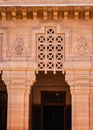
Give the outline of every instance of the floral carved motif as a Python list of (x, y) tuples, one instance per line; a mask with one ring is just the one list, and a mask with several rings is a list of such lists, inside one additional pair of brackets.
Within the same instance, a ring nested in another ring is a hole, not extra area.
[(88, 49), (86, 40), (84, 38), (80, 38), (77, 43), (79, 44), (74, 48), (73, 52), (78, 55), (87, 55), (89, 53), (89, 49)]
[(15, 42), (15, 44), (12, 50), (12, 54), (15, 55), (20, 56), (25, 54), (26, 52), (26, 50), (24, 46), (24, 42), (23, 39), (19, 38), (17, 38)]

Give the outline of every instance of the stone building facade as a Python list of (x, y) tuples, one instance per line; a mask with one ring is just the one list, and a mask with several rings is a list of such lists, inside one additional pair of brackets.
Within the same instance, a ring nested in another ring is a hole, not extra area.
[[(0, 79), (0, 105), (1, 116), (0, 120), (5, 127), (2, 125), (0, 126), (2, 130), (48, 130), (52, 129), (57, 130), (93, 130), (93, 64), (93, 4), (92, 0), (60, 0), (56, 1), (50, 0), (22, 0), (24, 1), (16, 0), (1, 0), (0, 3), (0, 68), (1, 72)], [(2, 95), (5, 102), (3, 106), (2, 99)]]

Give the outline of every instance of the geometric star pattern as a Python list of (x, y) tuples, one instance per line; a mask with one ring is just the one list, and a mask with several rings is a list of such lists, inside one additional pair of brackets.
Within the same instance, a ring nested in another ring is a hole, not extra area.
[(56, 71), (54, 72), (58, 71), (62, 71), (63, 67), (64, 55), (64, 42), (65, 34), (63, 33), (56, 33), (56, 27), (46, 27), (45, 29), (45, 33), (38, 34), (35, 36), (37, 36), (36, 40), (37, 38), (37, 53), (38, 51), (37, 55), (38, 69), (38, 71)]

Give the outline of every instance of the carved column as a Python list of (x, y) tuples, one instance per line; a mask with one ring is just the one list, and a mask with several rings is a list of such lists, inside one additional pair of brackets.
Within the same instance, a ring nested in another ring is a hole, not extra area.
[[(30, 107), (30, 100), (29, 102), (30, 96), (30, 92), (31, 88), (28, 86), (26, 89), (24, 99), (24, 127), (25, 125), (24, 130), (29, 130), (29, 117), (30, 115), (29, 113), (30, 109), (29, 111)], [(32, 87), (32, 86), (31, 85), (31, 87)]]
[(30, 102), (29, 104), (30, 99), (29, 98), (31, 87), (35, 81), (35, 75), (34, 71), (29, 71), (23, 70), (25, 71), (21, 70), (23, 71), (3, 71), (3, 78), (7, 86), (8, 96), (8, 114), (7, 118), (8, 116), (7, 123), (7, 130), (29, 130), (29, 108)]
[(71, 71), (66, 71), (66, 81), (69, 83), (71, 92), (72, 100), (72, 130), (89, 130), (90, 126), (90, 122), (89, 124), (90, 118), (90, 98), (89, 100), (90, 92), (90, 72), (86, 70), (86, 71), (73, 70)]
[(90, 110), (89, 105), (89, 88), (85, 88), (85, 91), (83, 87), (78, 88), (74, 88), (74, 90), (72, 86), (71, 90), (72, 98), (72, 130), (89, 130), (89, 108)]
[(90, 130), (93, 130), (93, 71), (91, 71), (91, 79), (90, 83), (91, 81), (90, 94), (90, 101), (89, 105), (90, 109)]
[(29, 130), (31, 126), (30, 124), (29, 126), (29, 122), (31, 125), (32, 114), (31, 116), (32, 112), (32, 94), (31, 96), (29, 95), (33, 93), (32, 92), (32, 87), (35, 81), (34, 80), (34, 79), (30, 80), (27, 80), (25, 92), (24, 106), (25, 108), (24, 107), (25, 111), (24, 113), (25, 115), (24, 119), (25, 117), (24, 122), (24, 126), (25, 124), (24, 130)]

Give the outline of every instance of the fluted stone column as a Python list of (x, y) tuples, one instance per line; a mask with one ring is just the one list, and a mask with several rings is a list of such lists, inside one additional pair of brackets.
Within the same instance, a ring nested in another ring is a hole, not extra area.
[(29, 97), (31, 89), (31, 87), (35, 81), (35, 75), (34, 71), (29, 71), (23, 70), (25, 71), (21, 70), (23, 71), (3, 71), (3, 78), (7, 86), (8, 96), (8, 114), (7, 118), (8, 116), (7, 123), (7, 130), (29, 130), (29, 108), (30, 102), (29, 104), (30, 100)]
[[(90, 101), (91, 101), (90, 98), (91, 97), (90, 94), (90, 80), (91, 78), (90, 71), (87, 70), (85, 71), (71, 70), (73, 71), (69, 70), (71, 71), (66, 71), (66, 80), (70, 86), (72, 101), (71, 105), (72, 103), (72, 130), (90, 130), (90, 112), (91, 108), (92, 108), (93, 110), (93, 105), (91, 102), (91, 107), (90, 109)], [(92, 117), (91, 120), (92, 122)], [(93, 124), (92, 125), (93, 127)]]

